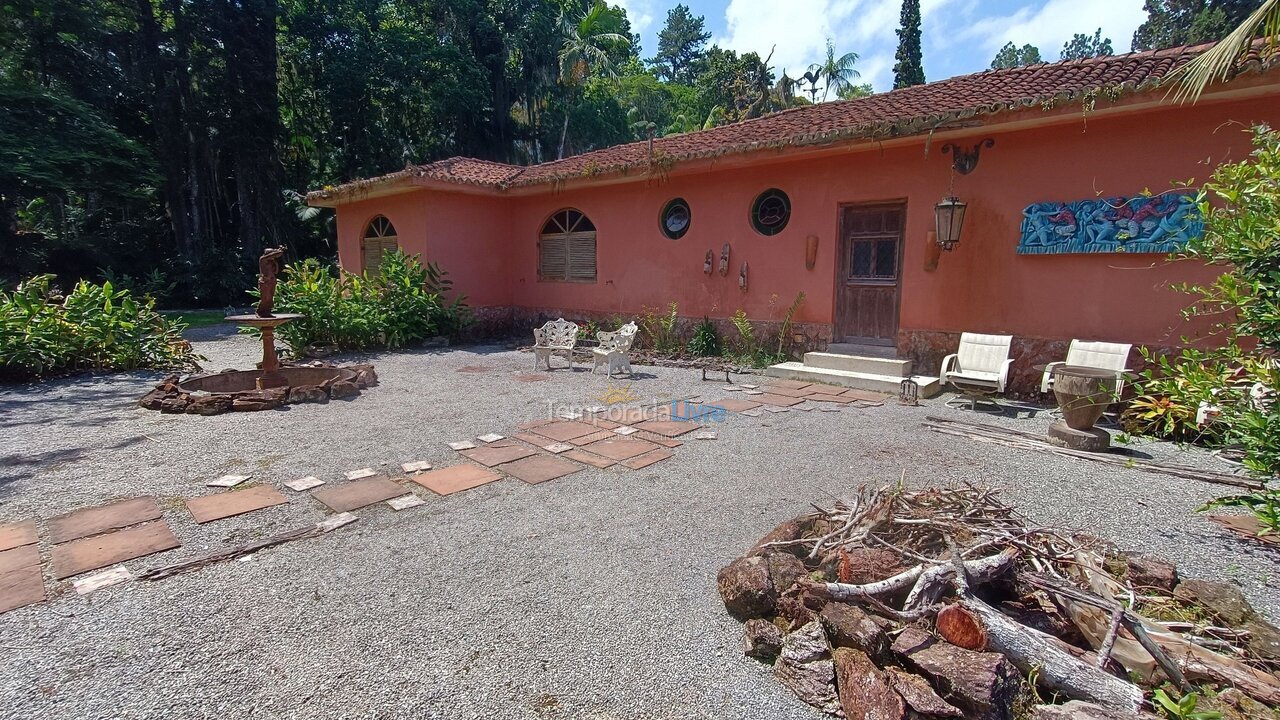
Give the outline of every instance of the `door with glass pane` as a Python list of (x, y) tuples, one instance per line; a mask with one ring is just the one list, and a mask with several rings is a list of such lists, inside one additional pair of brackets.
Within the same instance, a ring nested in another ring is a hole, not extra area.
[(841, 342), (895, 346), (898, 320), (898, 306), (905, 206), (904, 205), (846, 206), (841, 207), (839, 262), (837, 269), (835, 340)]

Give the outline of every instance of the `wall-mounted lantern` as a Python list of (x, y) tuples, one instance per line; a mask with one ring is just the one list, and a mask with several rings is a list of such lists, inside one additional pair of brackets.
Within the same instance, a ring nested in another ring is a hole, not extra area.
[(948, 196), (935, 205), (936, 243), (944, 250), (950, 251), (959, 243), (961, 235), (967, 204), (953, 196)]

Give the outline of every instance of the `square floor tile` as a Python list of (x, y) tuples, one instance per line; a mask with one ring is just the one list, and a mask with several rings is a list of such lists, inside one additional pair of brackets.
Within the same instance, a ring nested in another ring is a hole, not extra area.
[(402, 471), (406, 473), (412, 473), (425, 471), (432, 469), (432, 464), (428, 461), (413, 461), (411, 462), (401, 463)]
[(535, 433), (556, 441), (567, 442), (576, 438), (599, 430), (588, 423), (582, 422), (560, 420), (536, 428)]
[(583, 470), (581, 466), (558, 457), (542, 455), (535, 455), (520, 460), (502, 465), (499, 469), (529, 484), (537, 484)]
[(564, 453), (562, 456), (570, 459), (602, 469), (610, 467), (616, 464), (616, 461), (579, 449), (574, 449)]
[(43, 601), (46, 597), (43, 582), (42, 572), (38, 565), (33, 565), (0, 575), (0, 614), (22, 607)]
[(82, 509), (50, 519), (48, 523), (50, 543), (57, 544), (148, 521), (159, 519), (163, 514), (153, 497), (145, 496), (117, 502), (101, 506)]
[(462, 451), (461, 454), (483, 465), (490, 467), (517, 460), (534, 454), (537, 452), (524, 445), (504, 447), (484, 447)]
[(584, 447), (586, 451), (617, 461), (621, 461), (658, 448), (653, 443), (635, 438), (623, 437), (616, 437), (603, 440)]
[(728, 411), (733, 412), (741, 412), (753, 409), (759, 407), (760, 403), (751, 401), (725, 398), (715, 401), (711, 404), (724, 408)]
[(63, 579), (132, 559), (179, 547), (180, 543), (163, 520), (110, 533), (77, 540), (53, 547), (51, 551), (53, 574), (56, 579)]
[(810, 386), (812, 383), (802, 381), (790, 380), (774, 380), (768, 383), (767, 388), (774, 388), (802, 389)]
[(37, 539), (37, 532), (35, 519), (18, 522), (4, 525), (0, 525), (0, 551), (36, 543)]
[(766, 394), (757, 396), (753, 399), (761, 403), (766, 404), (785, 407), (802, 403), (803, 399), (770, 394)]
[(750, 409), (739, 412), (742, 415), (750, 417), (759, 417), (763, 415), (763, 411), (757, 408), (758, 409)]
[(0, 575), (32, 566), (39, 566), (41, 562), (39, 551), (35, 545), (25, 545), (0, 552)]
[(314, 488), (326, 483), (314, 476), (307, 476), (305, 477), (292, 480), (284, 481), (284, 485), (292, 490), (300, 492)]
[(505, 438), (503, 435), (495, 433), (490, 433), (488, 434), (479, 436), (478, 439), (486, 443), (492, 443), (501, 440)]
[(436, 469), (411, 477), (412, 481), (442, 496), (474, 488), (501, 479), (501, 475), (495, 472), (469, 464), (462, 464), (454, 466)]
[(848, 404), (856, 401), (856, 399), (851, 397), (841, 395), (821, 394), (812, 394), (805, 397), (804, 400), (819, 402), (826, 402), (842, 404)]
[(414, 493), (410, 493), (401, 497), (393, 498), (385, 502), (394, 510), (399, 511), (419, 506), (424, 505), (426, 501)]
[(372, 477), (378, 474), (373, 468), (366, 467), (345, 472), (344, 475), (347, 480), (355, 480)]
[(252, 475), (240, 475), (228, 474), (206, 483), (206, 487), (214, 487), (229, 488), (240, 484), (252, 478)]
[(241, 490), (233, 490), (185, 500), (186, 504), (196, 522), (200, 524), (247, 513), (259, 509), (287, 503), (288, 499), (273, 487), (264, 485)]
[(622, 464), (632, 469), (640, 469), (670, 458), (674, 455), (670, 450), (664, 449), (656, 449), (625, 460)]
[(469, 441), (457, 441), (448, 443), (450, 448), (456, 451), (461, 451), (476, 448), (475, 444)]
[(584, 446), (591, 443), (614, 436), (613, 431), (602, 429), (595, 432), (575, 438), (568, 442), (576, 446)]
[(702, 426), (698, 423), (684, 421), (662, 420), (650, 420), (636, 426), (637, 428), (669, 437), (677, 437), (686, 433), (691, 432)]
[(668, 448), (672, 448), (682, 446), (682, 442), (666, 436), (642, 430), (636, 433), (633, 437), (651, 442), (657, 445)]
[(313, 492), (312, 496), (335, 512), (340, 513), (360, 508), (403, 495), (406, 489), (387, 477), (375, 476), (323, 488)]

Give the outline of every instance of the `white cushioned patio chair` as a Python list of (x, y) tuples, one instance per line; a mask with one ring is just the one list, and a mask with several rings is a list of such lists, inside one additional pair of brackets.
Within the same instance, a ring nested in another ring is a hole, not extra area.
[[(977, 410), (980, 396), (1004, 392), (1008, 381), (1009, 371), (1013, 361), (1010, 357), (1012, 336), (972, 333), (964, 332), (961, 336), (958, 351), (944, 358), (940, 370), (940, 379), (944, 387), (951, 384), (962, 396), (946, 401), (948, 406), (957, 407), (967, 401), (970, 409)], [(999, 405), (991, 401), (986, 401), (997, 412), (1003, 412)]]
[(563, 353), (568, 360), (571, 370), (573, 366), (573, 352), (576, 345), (579, 327), (576, 323), (560, 318), (553, 321), (549, 321), (539, 328), (533, 330), (534, 337), (535, 369), (539, 369), (544, 364), (547, 370), (551, 370), (550, 357), (555, 353)]
[(1073, 339), (1069, 346), (1066, 360), (1049, 363), (1043, 373), (1040, 389), (1042, 393), (1052, 392), (1054, 382), (1053, 373), (1054, 369), (1062, 365), (1086, 366), (1115, 371), (1117, 375), (1116, 398), (1120, 397), (1124, 388), (1128, 357), (1132, 348), (1131, 344), (1114, 343)]
[(599, 345), (592, 350), (594, 363), (592, 370), (593, 375), (601, 365), (608, 365), (608, 374), (611, 378), (616, 370), (624, 370), (628, 374), (633, 374), (628, 353), (636, 335), (638, 328), (635, 322), (629, 322), (613, 332), (598, 332)]

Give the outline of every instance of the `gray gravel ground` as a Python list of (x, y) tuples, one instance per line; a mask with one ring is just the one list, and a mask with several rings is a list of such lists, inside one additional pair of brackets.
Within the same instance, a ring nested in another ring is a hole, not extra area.
[[(810, 719), (818, 717), (774, 682), (766, 666), (740, 656), (740, 625), (725, 614), (715, 589), (715, 572), (778, 522), (866, 482), (948, 483), (971, 481), (1003, 486), (1007, 498), (1035, 521), (1085, 528), (1129, 547), (1176, 559), (1185, 574), (1235, 581), (1266, 615), (1280, 617), (1272, 553), (1235, 540), (1193, 512), (1216, 492), (1213, 486), (938, 435), (918, 427), (926, 413), (973, 418), (934, 399), (915, 409), (900, 406), (731, 418), (716, 441), (688, 441), (673, 459), (640, 471), (591, 469), (534, 487), (509, 479), (397, 513), (382, 505), (358, 512), (361, 521), (332, 534), (152, 584), (126, 584), (79, 597), (73, 593), (0, 616), (0, 716), (8, 718), (731, 718)], [(196, 527), (179, 499), (205, 493), (204, 482), (224, 473), (250, 473), (270, 484), (312, 473), (334, 484), (345, 470), (425, 459), (441, 466), (460, 461), (444, 443), (490, 432), (510, 434), (518, 422), (546, 415), (548, 399), (588, 403), (607, 386), (603, 376), (559, 370), (547, 382), (519, 383), (512, 374), (531, 370), (532, 357), (493, 346), (372, 355), (383, 383), (354, 401), (210, 418), (160, 415), (134, 406), (155, 374), (71, 378), (38, 386), (0, 388), (0, 522), (49, 516), (127, 496), (155, 494), (184, 547), (126, 564), (136, 572), (319, 520), (325, 515), (320, 504), (299, 495), (286, 505)], [(695, 371), (642, 367), (631, 389), (642, 396), (722, 396)], [(246, 365), (255, 354), (255, 342), (216, 326), (190, 333), (212, 369)], [(1155, 457), (1222, 469), (1216, 458), (1146, 442), (1136, 449)], [(995, 421), (1030, 430), (1044, 429), (1048, 415), (1033, 411)], [(458, 373), (465, 364), (492, 367), (486, 374)]]

